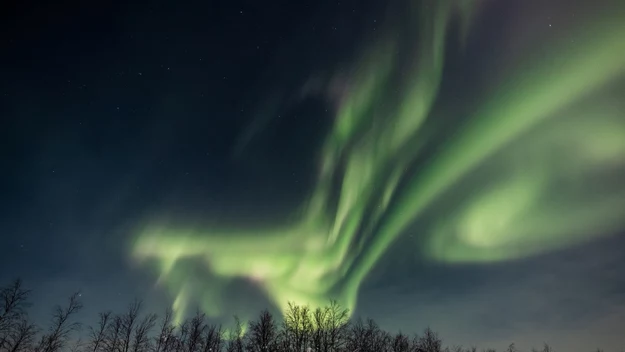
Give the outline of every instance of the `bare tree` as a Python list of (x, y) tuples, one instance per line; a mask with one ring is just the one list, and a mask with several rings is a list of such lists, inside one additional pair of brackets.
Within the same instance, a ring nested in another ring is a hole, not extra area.
[(331, 312), (330, 307), (327, 306), (323, 308), (319, 307), (312, 313), (313, 329), (311, 339), (311, 344), (314, 351), (320, 351), (327, 352), (336, 349), (337, 347), (333, 337), (333, 320), (331, 316)]
[(253, 321), (249, 323), (249, 332), (247, 336), (246, 350), (249, 352), (273, 352), (277, 351), (278, 345), (278, 334), (277, 327), (272, 315), (267, 309), (261, 312), (258, 321)]
[(72, 345), (69, 350), (69, 352), (81, 352), (81, 351), (83, 347), (83, 343), (81, 338), (78, 338)]
[(379, 328), (373, 319), (368, 319), (366, 327), (366, 346), (368, 347), (367, 351), (374, 352), (389, 352), (391, 347), (392, 338), (389, 333)]
[(313, 326), (314, 326), (311, 338), (311, 346), (314, 351), (325, 351), (324, 348), (327, 342), (327, 323), (328, 317), (327, 310), (320, 307), (317, 307), (312, 314)]
[(518, 352), (514, 343), (511, 343), (506, 350), (506, 352)]
[(16, 279), (8, 286), (0, 289), (0, 304), (3, 304), (0, 308), (0, 329), (5, 326), (3, 324), (13, 318), (20, 318), (25, 312), (24, 310), (27, 306), (27, 299), (31, 292), (31, 291), (23, 288), (23, 285), (21, 279)]
[(62, 350), (66, 345), (71, 333), (79, 329), (80, 327), (80, 323), (71, 321), (71, 319), (75, 314), (81, 310), (83, 306), (80, 300), (80, 293), (76, 291), (69, 299), (68, 305), (64, 308), (60, 306), (55, 307), (50, 328), (49, 333), (43, 336), (42, 337), (36, 350), (43, 352), (56, 352)]
[(189, 332), (188, 337), (186, 343), (186, 352), (198, 352), (202, 345), (203, 332), (206, 327), (205, 322), (205, 314), (197, 310), (195, 316), (191, 320), (189, 326)]
[[(109, 311), (99, 313), (97, 323), (89, 327), (86, 344), (72, 335), (81, 325), (73, 319), (82, 306), (79, 293), (72, 294), (66, 306), (55, 306), (49, 329), (36, 340), (39, 329), (27, 319), (28, 295), (30, 291), (24, 289), (20, 280), (16, 280), (0, 290), (0, 352), (223, 352), (263, 352), (477, 352), (477, 347), (464, 349), (460, 346), (442, 347), (442, 340), (428, 327), (421, 336), (415, 336), (412, 341), (402, 333), (392, 335), (382, 329), (371, 319), (352, 322), (349, 318), (349, 311), (341, 307), (333, 300), (328, 306), (311, 311), (308, 306), (298, 306), (290, 302), (280, 329), (268, 310), (262, 311), (257, 320), (249, 321), (249, 332), (245, 334), (241, 321), (235, 316), (235, 325), (225, 337), (221, 326), (209, 325), (204, 313), (197, 311), (195, 316), (178, 326), (173, 325), (172, 309), (167, 309), (156, 334), (150, 335), (158, 319), (155, 314), (141, 315), (142, 302), (136, 299), (122, 315), (115, 316)], [(554, 352), (546, 342), (542, 349), (532, 349), (532, 352)], [(519, 352), (513, 342), (504, 352)], [(495, 352), (494, 348), (481, 351)]]
[(361, 318), (359, 318), (355, 321), (353, 321), (350, 327), (347, 339), (347, 343), (346, 350), (351, 351), (359, 351), (362, 349), (366, 331), (364, 324)]
[(392, 352), (410, 352), (410, 341), (408, 337), (400, 332), (394, 336), (391, 348)]
[(157, 315), (153, 313), (149, 313), (144, 317), (136, 327), (134, 331), (133, 341), (133, 345), (132, 352), (147, 352), (150, 347), (150, 340), (149, 333), (153, 328), (156, 322)]
[(391, 352), (392, 350), (392, 342), (393, 338), (389, 332), (383, 330), (379, 330), (379, 333), (378, 333), (373, 341), (373, 347), (374, 345), (373, 351), (386, 352)]
[(314, 325), (311, 316), (310, 308), (307, 306), (298, 306), (291, 302), (289, 302), (284, 318), (283, 329), (283, 338), (286, 339), (288, 347), (291, 351), (298, 352), (306, 352), (312, 340), (312, 333), (314, 329)]
[(348, 351), (369, 352), (382, 352), (391, 351), (392, 347), (392, 337), (386, 332), (380, 329), (372, 319), (368, 319), (366, 323), (363, 323), (362, 319), (358, 319), (355, 323), (351, 324), (349, 336), (347, 340), (347, 344), (346, 348)]
[(204, 330), (206, 331), (203, 340), (202, 352), (218, 352), (222, 350), (223, 340), (222, 336), (223, 334), (221, 326), (218, 327), (214, 325), (210, 325)]
[(107, 328), (112, 316), (112, 312), (107, 311), (99, 313), (98, 318), (98, 322), (96, 327), (90, 326), (89, 329), (89, 343), (87, 349), (92, 352), (96, 352), (100, 350), (104, 347), (104, 343), (106, 336)]
[(22, 280), (16, 279), (9, 285), (0, 289), (0, 349), (7, 348), (6, 345), (9, 335), (14, 334), (13, 327), (20, 324), (24, 317), (25, 313), (25, 309), (28, 305), (27, 301), (31, 291), (23, 288)]
[(132, 335), (136, 324), (137, 324), (142, 306), (142, 301), (135, 299), (129, 306), (127, 311), (121, 318), (121, 323), (120, 339), (121, 345), (120, 352), (129, 352), (131, 345), (132, 339)]
[(414, 347), (415, 352), (442, 352), (442, 340), (438, 336), (430, 327), (425, 329), (424, 334), (416, 339), (416, 343)]
[(180, 352), (184, 351), (186, 343), (189, 334), (190, 320), (185, 320), (178, 328), (177, 332), (174, 336), (171, 347), (174, 352)]
[(171, 308), (167, 308), (160, 327), (160, 331), (158, 335), (155, 339), (155, 345), (154, 352), (159, 352), (168, 351), (167, 347), (171, 344), (175, 328), (172, 323), (173, 317), (173, 313)]
[(234, 328), (229, 332), (228, 341), (226, 347), (227, 352), (244, 352), (243, 335), (243, 326), (240, 321), (237, 315), (234, 316), (235, 323)]
[(326, 314), (325, 315), (325, 339), (322, 350), (321, 352), (333, 352), (342, 350), (345, 344), (349, 325), (349, 310), (340, 306), (336, 300), (331, 300), (329, 306), (325, 307)]
[(122, 316), (116, 315), (108, 326), (106, 330), (106, 334), (105, 338), (103, 342), (103, 351), (108, 352), (118, 352), (120, 348), (121, 344), (121, 338), (123, 322), (122, 321)]
[(26, 319), (22, 318), (19, 323), (12, 327), (9, 332), (4, 341), (4, 345), (0, 349), (1, 351), (14, 352), (28, 351), (32, 350), (34, 340), (38, 330), (35, 325), (31, 323)]

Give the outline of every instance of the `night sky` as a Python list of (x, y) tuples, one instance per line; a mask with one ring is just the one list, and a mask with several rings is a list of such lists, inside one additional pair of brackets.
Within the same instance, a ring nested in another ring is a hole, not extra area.
[(621, 350), (625, 345), (625, 55), (625, 6), (621, 0), (327, 1), (151, 1), (143, 2), (4, 2), (0, 11), (0, 139), (0, 279), (3, 284), (19, 276), (34, 290), (32, 316), (46, 320), (52, 306), (80, 288), (87, 322), (95, 319), (98, 310), (121, 310), (135, 297), (142, 297), (151, 310), (160, 312), (172, 304), (179, 319), (199, 308), (218, 321), (229, 322), (234, 313), (247, 320), (266, 307), (279, 314), (288, 301), (316, 306), (335, 298), (357, 316), (371, 316), (385, 329), (417, 332), (430, 325), (446, 343), (502, 348), (513, 342), (524, 351), (548, 341), (557, 351)]

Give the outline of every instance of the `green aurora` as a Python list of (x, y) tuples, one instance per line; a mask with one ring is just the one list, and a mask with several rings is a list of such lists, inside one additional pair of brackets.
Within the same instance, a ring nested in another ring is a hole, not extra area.
[[(135, 260), (156, 262), (161, 282), (177, 297), (173, 306), (180, 319), (197, 298), (202, 309), (210, 315), (220, 315), (218, 300), (232, 278), (247, 278), (254, 281), (280, 309), (286, 309), (286, 302), (323, 306), (332, 298), (353, 311), (362, 281), (400, 235), (415, 231), (421, 239), (414, 254), (436, 261), (451, 263), (491, 262), (522, 258), (562, 248), (615, 232), (625, 223), (625, 190), (614, 173), (622, 173), (625, 160), (625, 109), (608, 90), (625, 73), (625, 29), (616, 11), (585, 20), (583, 28), (548, 44), (540, 43), (541, 51), (517, 59), (504, 75), (489, 83), (488, 93), (446, 140), (425, 156), (423, 151), (438, 123), (432, 112), (442, 80), (447, 41), (460, 27), (462, 44), (470, 36), (471, 22), (476, 20), (477, 1), (413, 1), (407, 27), (392, 29), (414, 39), (417, 47), (406, 49), (401, 35), (391, 35), (369, 47), (357, 65), (348, 96), (341, 101), (333, 124), (322, 147), (316, 184), (292, 222), (265, 229), (172, 226), (150, 220), (133, 243), (132, 253)], [(215, 279), (198, 281), (195, 267), (202, 262)], [(415, 230), (410, 228), (428, 212), (427, 226)], [(414, 56), (406, 66), (406, 51)], [(418, 169), (413, 168), (417, 159), (421, 160)]]

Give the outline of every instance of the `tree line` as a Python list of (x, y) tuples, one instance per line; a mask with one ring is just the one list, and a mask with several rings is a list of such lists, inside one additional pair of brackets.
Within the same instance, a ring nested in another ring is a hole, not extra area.
[[(21, 280), (16, 280), (0, 289), (0, 352), (213, 352), (478, 352), (477, 347), (465, 348), (460, 346), (444, 347), (437, 333), (428, 328), (419, 334), (390, 333), (382, 329), (372, 319), (351, 321), (349, 311), (332, 300), (326, 307), (314, 309), (289, 303), (283, 319), (275, 319), (268, 310), (262, 311), (257, 318), (244, 324), (235, 315), (233, 326), (227, 329), (209, 322), (204, 313), (197, 311), (195, 315), (180, 323), (175, 325), (172, 310), (167, 308), (160, 318), (154, 313), (144, 311), (142, 301), (134, 300), (125, 312), (117, 314), (109, 311), (99, 313), (94, 324), (84, 326), (76, 320), (76, 315), (83, 307), (79, 293), (72, 294), (65, 304), (54, 307), (49, 326), (43, 329), (29, 320), (27, 310), (31, 291), (25, 288)], [(532, 352), (554, 352), (546, 343), (540, 351), (532, 348)], [(505, 352), (517, 352), (515, 345), (511, 344)], [(490, 348), (481, 352), (496, 352)]]

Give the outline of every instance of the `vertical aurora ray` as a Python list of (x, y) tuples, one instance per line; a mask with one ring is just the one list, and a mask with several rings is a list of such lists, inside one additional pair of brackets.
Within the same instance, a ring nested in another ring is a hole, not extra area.
[[(470, 180), (473, 172), (488, 175), (480, 185), (471, 184), (474, 191), (444, 211), (433, 226), (417, 231), (424, 240), (423, 254), (434, 260), (457, 262), (479, 262), (511, 259), (560, 248), (619, 228), (625, 218), (625, 191), (622, 182), (597, 192), (587, 190), (588, 180), (622, 171), (625, 161), (625, 115), (612, 99), (599, 99), (599, 104), (588, 98), (622, 76), (625, 64), (620, 54), (625, 53), (625, 31), (617, 15), (590, 22), (572, 44), (564, 39), (552, 44), (548, 53), (526, 61), (525, 65), (499, 82), (448, 143), (439, 145), (417, 172), (408, 172), (422, 153), (421, 146), (430, 142), (422, 127), (429, 119), (442, 80), (446, 41), (452, 20), (458, 19), (466, 31), (474, 10), (475, 2), (427, 1), (411, 3), (411, 21), (399, 30), (412, 41), (393, 38), (371, 48), (357, 67), (352, 90), (342, 101), (320, 155), (320, 170), (316, 184), (295, 223), (268, 229), (198, 229), (170, 228), (153, 221), (140, 233), (133, 247), (133, 256), (138, 260), (152, 259), (157, 262), (161, 282), (177, 295), (174, 308), (182, 315), (193, 292), (204, 310), (217, 316), (220, 294), (229, 279), (240, 277), (253, 279), (281, 309), (290, 301), (317, 307), (333, 297), (352, 310), (355, 306), (359, 285), (395, 239), (426, 211), (442, 199), (454, 199), (455, 190)], [(185, 263), (190, 260), (203, 263), (218, 280), (192, 290), (188, 287), (194, 276)], [(405, 65), (407, 52), (416, 56)]]

